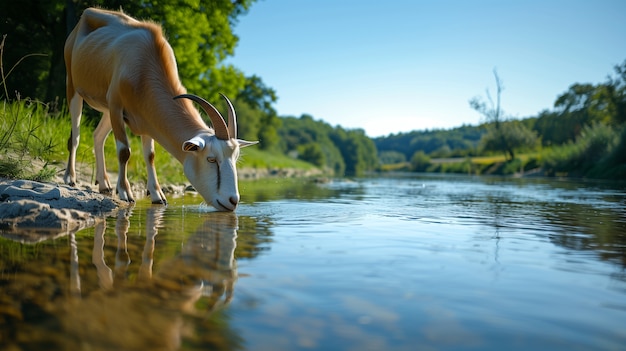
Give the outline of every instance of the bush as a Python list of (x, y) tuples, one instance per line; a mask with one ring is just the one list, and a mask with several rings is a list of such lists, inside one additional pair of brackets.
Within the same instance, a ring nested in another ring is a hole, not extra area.
[(556, 147), (546, 154), (543, 165), (547, 173), (553, 175), (558, 173), (579, 176), (583, 176), (590, 172), (592, 169), (607, 160), (615, 151), (619, 147), (618, 143), (620, 139), (618, 132), (614, 131), (610, 126), (602, 124), (595, 124), (584, 128), (579, 139), (575, 142), (570, 142), (562, 146)]
[(422, 150), (419, 150), (414, 153), (411, 159), (411, 170), (417, 172), (423, 172), (427, 170), (431, 164), (430, 159)]

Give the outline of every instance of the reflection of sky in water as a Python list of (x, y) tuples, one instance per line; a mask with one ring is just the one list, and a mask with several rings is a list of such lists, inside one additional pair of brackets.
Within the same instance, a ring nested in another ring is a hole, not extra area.
[(626, 337), (619, 326), (626, 322), (625, 286), (623, 278), (615, 280), (615, 272), (623, 271), (618, 245), (604, 247), (615, 252), (610, 261), (600, 260), (593, 237), (598, 222), (608, 223), (604, 231), (613, 236), (625, 230), (626, 193), (614, 190), (569, 188), (540, 181), (494, 180), (490, 182), (468, 178), (425, 178), (416, 179), (373, 179), (328, 185), (340, 192), (337, 197), (312, 202), (293, 200), (264, 203), (241, 209), (240, 215), (270, 216), (274, 224), (271, 251), (251, 262), (240, 262), (240, 271), (250, 275), (241, 280), (238, 293), (241, 299), (262, 297), (256, 309), (233, 307), (254, 340), (288, 348), (313, 347), (324, 349), (413, 349), (417, 347), (499, 349), (559, 348), (577, 345), (583, 348), (617, 347)]

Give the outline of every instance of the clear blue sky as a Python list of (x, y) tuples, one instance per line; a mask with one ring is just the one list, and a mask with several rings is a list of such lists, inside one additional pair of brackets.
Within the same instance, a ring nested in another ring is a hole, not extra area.
[(495, 83), (492, 70), (496, 68), (503, 84), (502, 105), (507, 114), (520, 118), (532, 116), (545, 109), (551, 109), (556, 98), (574, 83), (600, 83), (614, 73), (613, 67), (626, 61), (626, 0), (438, 0), (259, 0), (253, 4), (248, 13), (240, 17), (234, 31), (241, 38), (233, 56), (228, 61), (249, 75), (255, 74), (276, 91), (279, 99), (275, 107), (280, 115), (299, 116), (304, 113), (345, 128), (363, 128), (370, 137), (414, 130), (457, 127), (463, 124), (479, 124), (483, 118), (467, 102), (474, 96), (485, 96), (486, 88), (495, 94)]

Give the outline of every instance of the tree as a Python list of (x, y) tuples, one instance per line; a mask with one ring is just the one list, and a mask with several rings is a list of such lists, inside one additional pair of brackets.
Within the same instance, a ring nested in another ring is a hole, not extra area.
[[(277, 96), (275, 90), (265, 85), (260, 77), (255, 75), (247, 77), (244, 87), (239, 93), (238, 98), (239, 101), (249, 106), (248, 110), (250, 115), (242, 114), (242, 124), (251, 123), (257, 127), (257, 133), (252, 136), (247, 136), (244, 138), (258, 139), (261, 141), (260, 148), (268, 150), (277, 148), (279, 141), (277, 131), (281, 124), (276, 111), (272, 106), (277, 100)], [(250, 118), (254, 116), (254, 119)]]
[(302, 145), (298, 147), (299, 157), (301, 159), (322, 168), (326, 166), (326, 159), (323, 151), (320, 145), (316, 143), (307, 143), (309, 144)]
[(508, 121), (500, 124), (500, 128), (491, 127), (481, 140), (481, 143), (484, 150), (501, 151), (505, 153), (512, 160), (514, 159), (516, 150), (523, 149), (533, 149), (536, 145), (538, 141), (537, 133), (528, 128), (518, 121)]
[(0, 23), (0, 36), (5, 36), (2, 61), (2, 66), (5, 77), (4, 86), (0, 95), (5, 99), (14, 99), (17, 95), (35, 98), (49, 102), (53, 100), (60, 92), (64, 92), (65, 82), (65, 75), (62, 52), (63, 47), (66, 36), (66, 29), (64, 13), (65, 1), (50, 1), (24, 0), (17, 5), (9, 1), (0, 1), (0, 11), (2, 19)]
[(406, 161), (406, 157), (403, 153), (396, 151), (382, 151), (384, 152), (379, 152), (379, 162), (382, 164), (392, 164), (405, 163)]
[[(405, 133), (391, 134), (387, 136), (374, 138), (374, 142), (379, 154), (389, 151), (401, 152), (404, 156), (405, 160), (409, 160), (415, 152), (421, 150), (431, 157), (450, 157), (465, 156), (476, 154), (478, 144), (485, 131), (481, 128), (477, 126), (469, 126), (466, 125), (448, 130), (441, 129), (437, 129), (418, 131), (413, 131)], [(382, 163), (389, 163), (386, 160)]]
[[(65, 97), (65, 73), (63, 57), (64, 39), (78, 21), (78, 17), (87, 6), (98, 6), (110, 9), (122, 9), (129, 15), (142, 19), (149, 19), (161, 24), (173, 48), (178, 61), (179, 74), (183, 83), (191, 93), (203, 96), (211, 101), (217, 101), (219, 92), (233, 97), (245, 86), (244, 74), (231, 65), (223, 65), (224, 58), (233, 54), (238, 38), (232, 31), (238, 16), (246, 12), (254, 0), (215, 0), (208, 2), (193, 0), (165, 0), (157, 1), (101, 0), (53, 0), (49, 1), (23, 0), (18, 7), (9, 1), (0, 2), (0, 9), (3, 19), (0, 23), (0, 33), (7, 34), (3, 67), (12, 67), (27, 55), (38, 54), (42, 56), (29, 56), (19, 64), (5, 82), (9, 92), (15, 90), (22, 95), (48, 102), (53, 101), (58, 97)], [(8, 99), (15, 96), (4, 96)]]
[(601, 96), (607, 102), (607, 106), (611, 109), (611, 113), (612, 123), (615, 125), (623, 125), (626, 121), (626, 60), (620, 65), (616, 65), (614, 68), (617, 77), (609, 77)]
[(318, 146), (324, 156), (325, 163), (322, 167), (330, 170), (339, 176), (345, 173), (346, 165), (343, 157), (338, 147), (330, 138), (330, 134), (333, 133), (333, 128), (329, 125), (321, 121), (315, 121), (312, 116), (304, 114), (300, 117), (280, 117), (281, 125), (278, 129), (279, 148), (285, 154), (289, 154), (310, 162), (319, 162), (323, 158), (317, 157), (313, 160), (313, 150), (304, 150), (303, 146), (314, 144)]
[(367, 137), (363, 129), (345, 130), (339, 126), (331, 133), (330, 137), (340, 150), (346, 165), (345, 174), (353, 176), (362, 175), (365, 171), (374, 170), (378, 165), (378, 160), (376, 147), (373, 141)]
[(415, 171), (416, 172), (422, 172), (426, 171), (431, 164), (431, 159), (421, 150), (415, 152), (411, 159), (411, 170)]
[(505, 123), (506, 120), (501, 105), (501, 93), (504, 88), (496, 70), (493, 70), (496, 83), (496, 101), (494, 102), (488, 89), (486, 90), (487, 102), (478, 97), (471, 99), (469, 103), (472, 108), (484, 116), (486, 120), (488, 130), (482, 141), (483, 147), (486, 150), (503, 152), (508, 159), (513, 160), (515, 157), (515, 150), (520, 148), (533, 146), (536, 142), (537, 138), (536, 134), (524, 125), (519, 123)]

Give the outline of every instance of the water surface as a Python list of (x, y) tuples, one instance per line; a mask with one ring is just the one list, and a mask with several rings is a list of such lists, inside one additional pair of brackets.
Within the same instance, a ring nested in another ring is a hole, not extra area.
[(0, 238), (0, 342), (14, 350), (177, 350), (435, 350), (555, 350), (621, 350), (626, 343), (626, 185), (618, 183), (473, 177), (397, 175), (318, 183), (308, 181), (276, 180), (241, 184), (242, 202), (236, 214), (218, 213), (199, 205), (200, 197), (190, 196), (173, 199), (167, 208), (140, 203), (93, 228), (60, 238), (34, 244), (22, 244)]

